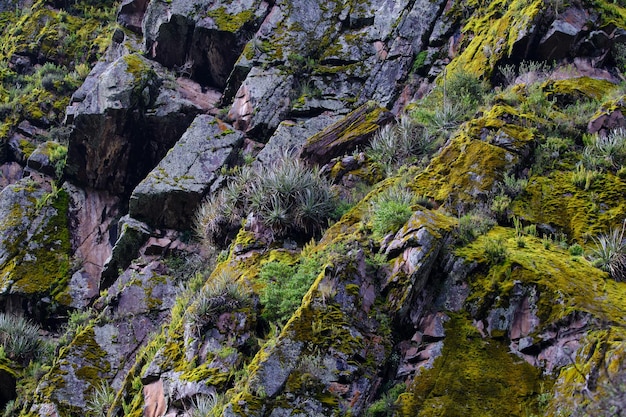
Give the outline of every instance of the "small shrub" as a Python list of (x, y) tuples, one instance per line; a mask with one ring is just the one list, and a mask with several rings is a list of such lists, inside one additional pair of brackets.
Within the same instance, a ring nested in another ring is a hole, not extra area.
[(380, 238), (391, 232), (396, 231), (408, 221), (414, 211), (410, 208), (414, 201), (414, 195), (410, 190), (400, 187), (390, 187), (382, 192), (372, 201), (370, 211), (372, 218), (372, 230), (375, 237)]
[(517, 72), (515, 66), (511, 64), (510, 65), (506, 64), (499, 68), (499, 71), (502, 76), (504, 80), (504, 87), (513, 85), (517, 76)]
[(6, 403), (2, 416), (3, 417), (10, 417), (14, 416), (19, 415), (19, 408), (20, 408), (18, 404), (15, 400), (11, 400)]
[(493, 199), (491, 203), (490, 208), (493, 213), (499, 221), (506, 221), (510, 217), (510, 213), (511, 199), (508, 195), (502, 194), (497, 194)]
[(314, 256), (305, 256), (298, 265), (292, 266), (285, 263), (277, 261), (269, 262), (263, 265), (259, 273), (259, 278), (266, 286), (260, 291), (260, 301), (265, 307), (261, 315), (269, 322), (285, 323), (300, 305), (303, 297), (319, 273), (321, 268), (321, 262)]
[(461, 244), (467, 244), (473, 241), (479, 236), (484, 234), (494, 226), (496, 222), (490, 217), (480, 212), (472, 212), (460, 217), (457, 232), (458, 238)]
[(381, 398), (370, 405), (365, 414), (366, 417), (389, 417), (393, 415), (396, 410), (395, 403), (400, 395), (405, 392), (406, 388), (405, 383), (399, 383), (387, 391)]
[(571, 256), (582, 256), (584, 252), (584, 251), (581, 245), (577, 243), (576, 243), (572, 245), (568, 249)]
[(0, 342), (7, 357), (22, 363), (23, 363), (38, 356), (41, 345), (39, 334), (39, 327), (24, 318), (4, 313), (0, 313)]
[(487, 260), (490, 264), (495, 265), (499, 264), (505, 261), (508, 256), (508, 252), (505, 246), (504, 242), (502, 238), (492, 239), (494, 238), (486, 239), (484, 246), (484, 253)]
[(620, 229), (612, 229), (609, 233), (600, 235), (593, 238), (595, 242), (596, 246), (591, 252), (591, 257), (593, 265), (609, 273), (610, 276), (617, 281), (626, 281), (626, 243), (624, 240), (626, 223), (625, 221)]
[(524, 191), (528, 184), (528, 180), (524, 178), (517, 178), (513, 175), (505, 174), (502, 181), (500, 185), (501, 192), (507, 195), (511, 198), (514, 198), (520, 194)]

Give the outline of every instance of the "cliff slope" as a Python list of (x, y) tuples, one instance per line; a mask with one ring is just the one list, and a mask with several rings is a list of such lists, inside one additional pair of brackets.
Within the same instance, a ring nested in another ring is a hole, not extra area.
[(588, 416), (624, 414), (626, 300), (626, 4), (622, 1), (522, 1), (386, 0), (381, 2), (145, 0), (18, 1), (0, 7), (0, 404), (5, 416), (441, 416)]

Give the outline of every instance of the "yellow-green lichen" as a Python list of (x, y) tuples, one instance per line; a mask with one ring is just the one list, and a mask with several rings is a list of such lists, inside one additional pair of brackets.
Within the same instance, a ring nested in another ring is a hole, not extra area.
[(207, 15), (214, 21), (220, 31), (231, 32), (233, 33), (238, 31), (244, 24), (250, 21), (254, 16), (253, 10), (249, 9), (236, 14), (229, 14), (226, 7), (222, 6), (208, 11)]
[(454, 314), (445, 325), (446, 331), (442, 354), (435, 361), (432, 369), (424, 370), (400, 397), (395, 405), (398, 416), (446, 416), (483, 417), (516, 416), (523, 417), (537, 412), (536, 395), (541, 391), (541, 371), (511, 354), (507, 345), (494, 339), (485, 340), (473, 326), (471, 320), (461, 315)]
[(626, 192), (626, 181), (610, 173), (600, 174), (592, 181), (587, 191), (575, 185), (572, 179), (572, 172), (555, 171), (546, 176), (532, 176), (529, 180), (525, 191), (513, 204), (513, 209), (515, 214), (530, 223), (547, 225), (557, 228), (576, 241), (582, 242), (619, 224), (626, 216), (626, 202), (623, 197)]
[(501, 59), (512, 54), (516, 43), (529, 33), (536, 17), (545, 6), (544, 1), (536, 0), (498, 0), (489, 2), (480, 2), (481, 6), (473, 14), (463, 29), (464, 36), (468, 41), (462, 52), (448, 65), (447, 70), (450, 74), (456, 71), (468, 72), (488, 78), (496, 63)]
[[(488, 268), (480, 269), (470, 278), (472, 290), (466, 304), (476, 311), (481, 311), (492, 306), (484, 305), (496, 297), (505, 302), (516, 283), (536, 287), (539, 297), (537, 314), (542, 323), (554, 323), (576, 312), (586, 312), (609, 322), (626, 324), (626, 285), (609, 280), (606, 273), (592, 266), (590, 262), (582, 257), (573, 257), (566, 250), (552, 244), (548, 250), (539, 238), (524, 235), (524, 247), (518, 247), (516, 230), (497, 227), (466, 247), (457, 249), (456, 253), (469, 261), (477, 261)], [(489, 265), (485, 249), (487, 241), (496, 241), (506, 252), (505, 260), (499, 265)]]

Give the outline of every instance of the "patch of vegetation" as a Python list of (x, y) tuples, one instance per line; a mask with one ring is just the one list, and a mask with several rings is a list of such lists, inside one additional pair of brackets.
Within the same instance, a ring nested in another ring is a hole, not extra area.
[(305, 239), (322, 230), (335, 211), (337, 200), (329, 182), (322, 176), (317, 168), (307, 167), (301, 160), (285, 155), (270, 166), (262, 166), (258, 168), (242, 167), (232, 176), (226, 187), (222, 188), (219, 193), (210, 196), (198, 210), (196, 218), (196, 229), (201, 237), (210, 244), (214, 244), (226, 228), (235, 229), (249, 213), (254, 213), (277, 239), (291, 234)]
[(265, 285), (260, 294), (260, 300), (264, 307), (262, 315), (269, 323), (285, 323), (302, 302), (302, 298), (320, 272), (321, 268), (320, 260), (316, 255), (303, 256), (298, 264), (294, 265), (287, 264), (283, 261), (271, 261), (262, 266), (259, 273), (259, 279)]
[(243, 307), (251, 305), (251, 294), (235, 276), (226, 272), (222, 273), (211, 279), (211, 281), (202, 288), (190, 312), (193, 324), (199, 328), (204, 328), (211, 324), (215, 324), (220, 315), (225, 312), (234, 311)]
[(626, 281), (626, 242), (625, 238), (626, 226), (626, 222), (624, 222), (621, 228), (614, 228), (608, 233), (599, 235), (593, 238), (596, 246), (592, 250), (590, 255), (593, 265), (609, 273), (610, 276), (617, 281)]
[(397, 408), (396, 402), (398, 398), (406, 389), (406, 385), (403, 383), (399, 383), (390, 388), (387, 392), (385, 392), (381, 398), (370, 405), (366, 411), (365, 416), (368, 417), (389, 417), (393, 416)]
[(419, 164), (424, 165), (428, 162), (428, 158), (437, 147), (437, 143), (428, 130), (418, 124), (407, 115), (404, 115), (396, 125), (385, 125), (377, 132), (370, 142), (367, 154), (373, 161), (379, 163), (384, 169), (389, 176), (396, 172), (402, 165), (414, 165)]
[(115, 392), (107, 381), (102, 381), (99, 386), (94, 387), (92, 392), (87, 401), (85, 408), (87, 417), (99, 417), (107, 415), (107, 414), (115, 399)]
[(25, 318), (5, 313), (0, 313), (0, 345), (6, 357), (17, 362), (24, 364), (38, 356), (42, 346), (39, 334), (39, 327)]
[(460, 217), (459, 220), (456, 232), (457, 237), (462, 245), (467, 244), (475, 240), (479, 236), (484, 234), (496, 224), (496, 221), (482, 211), (474, 211)]
[(372, 221), (372, 229), (373, 235), (377, 238), (381, 238), (390, 232), (395, 232), (407, 222), (413, 213), (411, 206), (415, 203), (415, 197), (411, 190), (403, 187), (389, 187), (380, 193), (371, 201), (370, 214)]

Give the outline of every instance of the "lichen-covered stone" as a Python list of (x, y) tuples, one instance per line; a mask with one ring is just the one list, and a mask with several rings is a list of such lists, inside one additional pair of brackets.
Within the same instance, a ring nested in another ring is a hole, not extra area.
[(75, 92), (67, 112), (67, 120), (73, 127), (69, 143), (66, 173), (78, 184), (119, 193), (128, 193), (156, 164), (179, 138), (201, 109), (181, 96), (174, 85), (166, 81), (166, 76), (157, 64), (135, 54), (120, 57), (111, 63), (98, 63), (81, 88)]
[(220, 170), (233, 160), (243, 139), (243, 135), (224, 123), (207, 115), (202, 115), (197, 117), (182, 137), (161, 161), (133, 191), (129, 205), (129, 215), (154, 227), (172, 228), (182, 230), (192, 228), (194, 215), (201, 201), (209, 192), (219, 187)]
[(68, 210), (68, 195), (63, 189), (52, 189), (53, 185), (44, 180), (36, 180), (32, 178), (25, 178), (14, 184), (10, 185), (0, 192), (0, 209), (3, 213), (0, 225), (0, 287), (3, 294), (14, 294), (36, 303), (41, 302), (40, 297), (44, 294), (58, 295), (57, 300), (63, 304), (69, 304), (69, 300), (62, 295), (66, 289), (68, 276), (71, 251), (67, 216)]
[(118, 228), (118, 238), (113, 247), (110, 256), (105, 262), (101, 275), (100, 287), (104, 289), (111, 285), (113, 281), (118, 275), (120, 270), (123, 270), (130, 265), (131, 261), (135, 258), (139, 250), (149, 238), (150, 234), (150, 228), (146, 224), (141, 222), (126, 215), (119, 221)]

